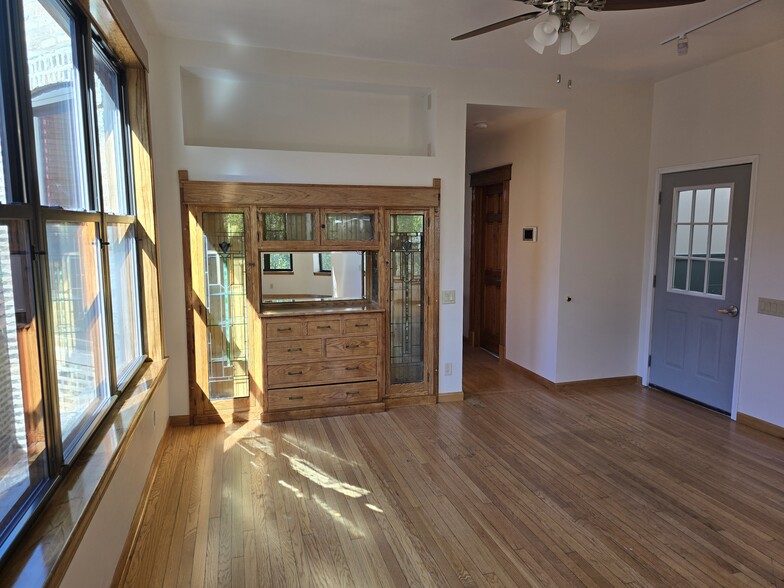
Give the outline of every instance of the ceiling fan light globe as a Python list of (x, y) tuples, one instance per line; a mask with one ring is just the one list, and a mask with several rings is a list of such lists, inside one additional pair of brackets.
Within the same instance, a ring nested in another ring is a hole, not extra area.
[(545, 45), (536, 40), (533, 35), (528, 37), (525, 41), (533, 50), (540, 54), (543, 54), (545, 47)]
[(547, 21), (543, 21), (536, 26), (533, 31), (533, 37), (539, 43), (545, 46), (553, 45), (558, 39), (558, 27), (553, 27), (551, 22)]
[(571, 31), (567, 31), (559, 34), (560, 42), (558, 52), (561, 55), (568, 55), (577, 51), (582, 46), (577, 41), (574, 34)]
[(591, 41), (595, 36), (599, 29), (599, 23), (589, 19), (582, 14), (578, 13), (573, 17), (570, 25), (570, 29), (579, 44), (584, 45)]

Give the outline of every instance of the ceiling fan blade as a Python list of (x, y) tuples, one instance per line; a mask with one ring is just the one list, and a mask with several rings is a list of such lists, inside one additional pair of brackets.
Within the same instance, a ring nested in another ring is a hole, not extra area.
[(452, 38), (453, 41), (466, 39), (503, 28), (509, 26), (522, 22), (536, 18), (542, 14), (546, 14), (546, 12), (531, 12), (500, 21), (493, 24), (482, 27)]
[(606, 3), (602, 11), (627, 10), (647, 9), (652, 8), (673, 7), (703, 2), (706, 0), (606, 0)]

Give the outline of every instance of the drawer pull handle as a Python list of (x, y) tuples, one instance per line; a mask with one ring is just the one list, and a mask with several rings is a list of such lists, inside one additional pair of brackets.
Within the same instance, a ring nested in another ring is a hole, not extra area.
[(288, 332), (292, 330), (291, 327), (287, 327), (289, 328), (277, 328), (277, 332)]
[(291, 372), (292, 371), (286, 373), (291, 376), (298, 375), (302, 375), (303, 373), (303, 371), (299, 370), (301, 371)]
[(348, 371), (355, 371), (361, 369), (357, 366), (353, 367), (345, 367), (345, 370)]
[(360, 345), (356, 344), (349, 344), (345, 345), (346, 350), (347, 349), (355, 349), (360, 347)]
[(345, 395), (350, 396), (357, 395), (361, 392), (357, 391), (350, 391), (345, 393), (347, 394)]
[(301, 400), (305, 398), (302, 396), (290, 396), (289, 395), (288, 400)]
[(355, 323), (354, 327), (368, 327), (369, 325), (369, 323)]
[(286, 351), (291, 352), (301, 352), (302, 350), (302, 348), (290, 348)]
[(332, 328), (332, 327), (328, 325), (328, 326), (317, 325), (316, 328), (318, 329), (322, 329), (327, 330), (327, 329), (331, 330)]

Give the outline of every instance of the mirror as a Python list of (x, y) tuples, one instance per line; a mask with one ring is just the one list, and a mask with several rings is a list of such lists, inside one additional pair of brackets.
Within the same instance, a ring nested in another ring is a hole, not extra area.
[(260, 254), (262, 303), (314, 302), (360, 300), (378, 302), (378, 252), (368, 251), (342, 251), (322, 252), (310, 251), (283, 253), (273, 252)]

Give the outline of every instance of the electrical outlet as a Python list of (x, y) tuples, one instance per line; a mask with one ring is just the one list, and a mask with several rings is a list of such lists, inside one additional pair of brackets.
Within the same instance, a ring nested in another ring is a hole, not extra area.
[(442, 300), (443, 304), (455, 304), (456, 300), (456, 294), (454, 290), (447, 290), (442, 292)]
[(444, 375), (447, 376), (451, 376), (452, 374), (452, 363), (445, 363), (444, 370)]

